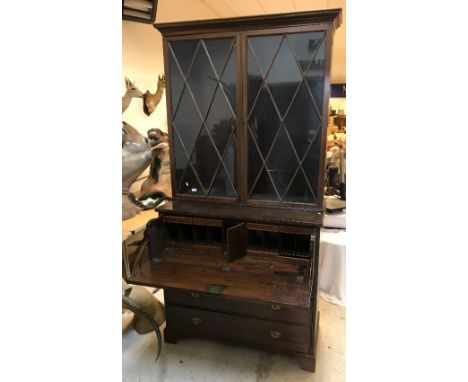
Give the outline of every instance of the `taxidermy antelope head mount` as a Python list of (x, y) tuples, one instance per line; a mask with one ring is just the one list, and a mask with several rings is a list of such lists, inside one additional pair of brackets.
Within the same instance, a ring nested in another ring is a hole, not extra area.
[(132, 99), (135, 98), (143, 98), (143, 93), (135, 86), (134, 82), (132, 82), (127, 78), (125, 78), (126, 91), (123, 97), (122, 98), (122, 113), (127, 109), (130, 104)]
[(144, 111), (147, 116), (149, 116), (155, 111), (157, 106), (161, 100), (165, 87), (165, 78), (164, 74), (158, 75), (158, 81), (156, 93), (152, 94), (151, 92), (147, 91), (144, 96)]

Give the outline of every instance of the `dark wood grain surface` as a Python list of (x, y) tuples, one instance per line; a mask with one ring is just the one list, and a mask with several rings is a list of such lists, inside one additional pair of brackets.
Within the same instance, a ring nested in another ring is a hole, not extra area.
[(310, 325), (310, 320), (311, 314), (310, 309), (301, 307), (271, 303), (253, 303), (237, 299), (227, 298), (223, 296), (212, 295), (204, 293), (197, 293), (172, 289), (164, 289), (164, 302), (170, 304), (226, 313), (249, 317), (281, 322), (286, 322), (306, 325)]
[(253, 345), (257, 347), (273, 350), (284, 350), (292, 352), (310, 352), (310, 346), (311, 328), (307, 326), (283, 323), (233, 315), (219, 312), (215, 312), (166, 304), (167, 330), (176, 332), (179, 337), (191, 336), (226, 339), (226, 340)]
[(230, 18), (213, 19), (181, 22), (163, 23), (157, 23), (153, 26), (159, 30), (164, 37), (175, 36), (181, 35), (186, 36), (197, 33), (214, 33), (238, 31), (243, 31), (255, 29), (308, 25), (320, 23), (332, 23), (335, 30), (342, 24), (342, 10), (341, 9), (330, 9), (289, 13), (272, 14), (257, 16), (249, 16)]
[(216, 204), (188, 201), (173, 200), (158, 208), (157, 211), (166, 215), (184, 215), (229, 220), (247, 222), (257, 222), (261, 221), (267, 223), (294, 225), (298, 225), (310, 227), (322, 225), (323, 219), (323, 214), (318, 212), (285, 208), (279, 208), (251, 206)]
[(221, 295), (228, 297), (243, 299), (250, 301), (260, 301), (309, 308), (311, 292), (309, 282), (297, 281), (295, 276), (284, 273), (276, 273), (266, 268), (263, 273), (255, 272), (247, 272), (239, 270), (226, 270), (197, 265), (188, 266), (184, 264), (164, 261), (154, 262), (146, 260), (140, 268), (135, 269), (132, 276), (127, 280), (131, 283), (164, 288), (171, 288), (203, 293), (207, 291), (209, 287), (214, 285), (222, 288)]

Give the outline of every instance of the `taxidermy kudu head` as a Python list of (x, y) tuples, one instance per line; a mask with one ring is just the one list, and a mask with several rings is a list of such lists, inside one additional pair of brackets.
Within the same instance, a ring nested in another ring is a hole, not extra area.
[(122, 206), (123, 220), (133, 217), (140, 209), (130, 200), (130, 185), (135, 182), (138, 177), (150, 164), (157, 154), (159, 150), (164, 149), (169, 143), (159, 140), (159, 134), (155, 133), (155, 129), (148, 130), (148, 138), (143, 137), (136, 129), (123, 121), (122, 136)]
[(122, 98), (122, 113), (127, 109), (130, 104), (132, 99), (135, 98), (143, 98), (143, 93), (135, 86), (134, 82), (132, 82), (127, 78), (125, 78), (126, 90), (125, 94)]
[(146, 92), (144, 96), (144, 111), (147, 116), (149, 116), (155, 111), (157, 106), (160, 102), (165, 88), (165, 78), (164, 74), (158, 75), (158, 80), (157, 89), (155, 94), (153, 94), (149, 91)]

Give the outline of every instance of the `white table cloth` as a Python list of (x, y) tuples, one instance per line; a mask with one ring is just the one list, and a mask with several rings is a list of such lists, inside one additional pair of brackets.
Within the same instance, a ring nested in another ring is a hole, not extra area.
[(345, 306), (346, 298), (346, 232), (343, 230), (322, 228), (320, 236), (320, 260), (319, 285), (320, 295), (326, 300), (337, 305)]
[(346, 229), (346, 210), (345, 210), (341, 212), (325, 213), (324, 216), (323, 223), (323, 227), (328, 228), (335, 228)]

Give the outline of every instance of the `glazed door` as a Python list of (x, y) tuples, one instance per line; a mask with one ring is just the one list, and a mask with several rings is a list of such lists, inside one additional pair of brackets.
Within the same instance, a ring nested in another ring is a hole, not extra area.
[(167, 41), (166, 50), (170, 85), (168, 95), (171, 138), (174, 155), (172, 159), (173, 189), (177, 197), (191, 197), (195, 196), (230, 199), (237, 199), (236, 164), (236, 135), (238, 120), (236, 111), (237, 73), (237, 45), (236, 36), (232, 35), (214, 38), (173, 39)]
[(270, 202), (275, 204), (285, 202), (311, 204), (320, 204), (321, 194), (321, 168), (323, 130), (326, 126), (325, 114), (327, 109), (325, 87), (328, 82), (326, 76), (328, 64), (326, 30), (269, 34), (263, 31), (248, 35), (245, 42), (245, 49), (247, 60), (245, 77), (247, 92), (244, 108), (247, 112), (246, 126), (248, 159), (247, 168), (247, 202), (252, 203)]

